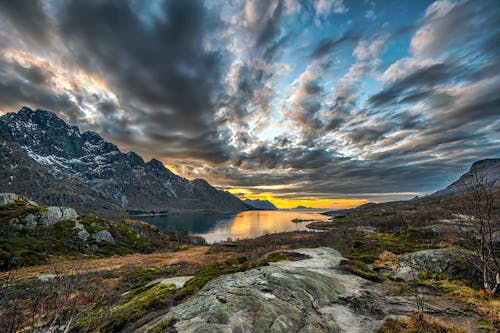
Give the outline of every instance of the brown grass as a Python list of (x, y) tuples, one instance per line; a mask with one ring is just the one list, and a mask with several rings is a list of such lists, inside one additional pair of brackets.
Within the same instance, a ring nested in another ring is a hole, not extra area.
[[(210, 247), (208, 246), (196, 246), (183, 251), (169, 252), (163, 252), (148, 254), (135, 254), (123, 256), (116, 256), (105, 258), (91, 259), (63, 260), (58, 263), (58, 267), (66, 274), (72, 274), (77, 271), (79, 274), (95, 272), (111, 271), (130, 266), (145, 267), (156, 267), (158, 268), (183, 262), (187, 265), (199, 266), (202, 267), (213, 263), (225, 260), (236, 255), (234, 252), (227, 252), (207, 253)], [(5, 272), (0, 272), (0, 281), (8, 279), (11, 281), (16, 281), (34, 278), (44, 274), (54, 274), (54, 263), (36, 266), (26, 267)]]
[(377, 332), (380, 333), (465, 333), (465, 330), (453, 324), (447, 323), (431, 316), (418, 314), (415, 314), (407, 318), (388, 319)]

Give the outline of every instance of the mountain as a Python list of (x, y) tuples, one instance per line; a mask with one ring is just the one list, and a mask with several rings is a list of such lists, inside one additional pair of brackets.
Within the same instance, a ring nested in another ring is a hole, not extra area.
[(123, 213), (127, 210), (141, 211), (190, 210), (206, 210), (237, 211), (244, 210), (246, 206), (238, 198), (227, 192), (218, 190), (202, 179), (190, 181), (173, 173), (156, 159), (146, 162), (134, 152), (123, 153), (113, 144), (104, 140), (100, 135), (94, 132), (80, 132), (79, 128), (68, 124), (54, 113), (39, 109), (34, 111), (24, 106), (19, 112), (6, 114), (0, 118), (0, 176), (0, 192), (13, 192), (23, 194), (48, 205), (68, 205), (83, 211), (95, 211), (112, 213)]
[(475, 176), (481, 177), (490, 184), (496, 187), (500, 187), (500, 158), (496, 158), (494, 159), (486, 159), (477, 161), (473, 163), (469, 171), (462, 175), (458, 180), (454, 182), (444, 189), (438, 191), (432, 194), (432, 196), (436, 196), (451, 195), (458, 194), (464, 191), (469, 187)]
[(294, 208), (292, 209), (311, 209), (311, 207), (307, 207), (302, 205), (299, 205)]
[(263, 210), (277, 210), (278, 208), (268, 200), (258, 200), (260, 199), (254, 200), (247, 199), (243, 201), (246, 204), (256, 209)]

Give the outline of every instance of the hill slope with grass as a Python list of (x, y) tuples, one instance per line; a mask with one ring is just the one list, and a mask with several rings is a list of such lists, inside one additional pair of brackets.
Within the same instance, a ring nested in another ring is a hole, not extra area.
[(144, 222), (130, 219), (118, 219), (113, 221), (92, 215), (80, 215), (72, 208), (53, 206), (41, 206), (23, 196), (10, 193), (0, 194), (0, 271), (18, 267), (35, 265), (50, 262), (58, 258), (99, 257), (137, 253), (150, 253), (156, 251), (164, 251), (173, 250), (184, 244), (203, 243), (201, 239), (180, 233), (159, 231), (156, 227)]

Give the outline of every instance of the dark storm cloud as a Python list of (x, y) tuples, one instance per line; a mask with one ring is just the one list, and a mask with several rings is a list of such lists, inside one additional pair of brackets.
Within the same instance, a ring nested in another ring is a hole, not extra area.
[(317, 149), (300, 147), (276, 147), (263, 144), (253, 149), (250, 153), (241, 155), (237, 165), (241, 167), (244, 170), (257, 170), (263, 167), (269, 169), (285, 169), (308, 170), (320, 168), (328, 164), (332, 157), (332, 152), (328, 152), (326, 149), (318, 148)]
[(388, 124), (383, 124), (378, 126), (364, 127), (357, 127), (351, 130), (348, 135), (349, 139), (356, 145), (367, 145), (375, 142), (381, 140), (384, 136), (386, 134), (392, 129)]
[(43, 7), (43, 2), (34, 0), (13, 1), (7, 0), (0, 0), (0, 16), (12, 23), (20, 33), (22, 33), (23, 37), (42, 43), (46, 42), (49, 38), (49, 32), (50, 22)]
[(15, 111), (19, 109), (20, 105), (29, 105), (34, 107), (43, 108), (54, 110), (63, 110), (62, 113), (67, 120), (76, 124), (83, 114), (79, 107), (71, 100), (71, 95), (67, 93), (54, 93), (50, 86), (50, 81), (54, 74), (48, 69), (31, 65), (28, 67), (23, 66), (15, 62), (10, 62), (0, 58), (0, 98), (3, 107), (7, 108), (11, 111)]
[[(356, 197), (397, 198), (413, 196), (412, 192), (424, 192), (446, 185), (458, 166), (465, 168), (476, 159), (498, 155), (498, 110), (500, 91), (500, 7), (496, 1), (465, 1), (456, 3), (444, 17), (434, 11), (413, 22), (392, 22), (387, 26), (374, 22), (371, 27), (362, 25), (355, 31), (335, 13), (316, 22), (316, 9), (313, 1), (251, 0), (240, 2), (166, 1), (157, 6), (152, 2), (130, 1), (72, 1), (62, 2), (0, 1), (0, 50), (0, 99), (2, 111), (16, 111), (22, 104), (53, 110), (70, 122), (98, 132), (124, 149), (135, 150), (146, 158), (158, 157), (190, 177), (202, 177), (224, 186), (259, 188), (282, 197)], [(364, 78), (380, 80), (381, 64), (395, 60), (392, 53), (386, 59), (383, 54), (410, 32), (414, 33), (408, 55), (414, 67), (404, 68), (389, 79), (372, 84)], [(309, 36), (317, 32), (324, 38), (313, 44)], [(336, 59), (343, 53), (351, 53), (354, 59)], [(383, 85), (379, 92), (370, 96), (371, 88)], [(294, 13), (292, 5), (301, 7)], [(85, 88), (96, 82), (97, 87)]]
[[(209, 51), (203, 46), (208, 34), (219, 28), (219, 23), (213, 14), (208, 12), (201, 1), (190, 0), (186, 1), (165, 1), (161, 9), (163, 18), (149, 18), (150, 24), (145, 24), (136, 14), (134, 9), (127, 1), (72, 1), (65, 4), (60, 10), (61, 30), (62, 37), (68, 42), (74, 55), (89, 72), (101, 73), (112, 89), (118, 93), (118, 98), (143, 110), (140, 115), (130, 115), (143, 126), (143, 132), (153, 140), (164, 140), (163, 144), (177, 140), (203, 147), (203, 158), (213, 153), (211, 160), (220, 161), (221, 144), (215, 136), (205, 129), (216, 127), (213, 121), (215, 111), (214, 104), (220, 93), (223, 54), (216, 51)], [(161, 135), (170, 130), (184, 133), (180, 136)], [(215, 145), (211, 147), (207, 142)]]
[(126, 93), (149, 105), (159, 107), (169, 107), (187, 116), (205, 111), (210, 107), (211, 94), (219, 78), (218, 67), (219, 55), (205, 50), (203, 46), (205, 28), (206, 12), (201, 1), (166, 1), (163, 8), (164, 20), (155, 19), (150, 28), (141, 22), (127, 1), (116, 1), (97, 2), (91, 1), (70, 1), (60, 10), (62, 35), (70, 44), (74, 53), (80, 60), (82, 64), (94, 71), (109, 73), (113, 82), (122, 93)]

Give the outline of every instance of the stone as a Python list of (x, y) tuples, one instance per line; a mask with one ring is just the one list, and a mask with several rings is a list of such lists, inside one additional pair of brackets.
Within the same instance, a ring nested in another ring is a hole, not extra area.
[(402, 255), (399, 258), (398, 267), (394, 277), (406, 280), (413, 280), (421, 277), (422, 271), (429, 275), (437, 275), (448, 278), (457, 279), (467, 279), (477, 281), (481, 278), (481, 272), (472, 264), (476, 258), (473, 253), (461, 249), (449, 248), (445, 249), (433, 249), (414, 252)]
[(50, 226), (54, 224), (62, 219), (62, 211), (60, 207), (59, 207), (52, 206), (47, 208), (47, 210), (43, 211), (41, 215), (40, 222), (45, 226)]
[(91, 235), (86, 229), (82, 229), (80, 230), (79, 230), (77, 234), (79, 238), (85, 241), (88, 240), (91, 236)]
[(40, 281), (45, 282), (55, 279), (58, 276), (54, 274), (43, 274), (38, 277)]
[(41, 213), (40, 220), (39, 218), (39, 223), (47, 227), (52, 225), (60, 221), (64, 221), (66, 220), (70, 221), (74, 221), (78, 218), (78, 214), (76, 212), (73, 208), (51, 206)]
[(13, 193), (0, 193), (0, 206), (11, 204), (17, 201), (21, 201), (33, 206), (38, 206), (37, 203), (24, 197), (24, 196)]
[(102, 230), (92, 234), (92, 238), (96, 241), (99, 242), (104, 241), (114, 243), (114, 239), (110, 232), (106, 230)]
[(78, 215), (75, 209), (66, 207), (61, 207), (62, 215), (62, 220), (75, 221), (78, 217)]
[(178, 277), (166, 278), (159, 278), (151, 281), (145, 285), (145, 287), (149, 287), (156, 284), (163, 284), (167, 285), (171, 284), (175, 285), (177, 289), (182, 288), (187, 281), (191, 280), (194, 276), (176, 276)]
[(22, 218), (23, 227), (30, 229), (35, 229), (38, 223), (38, 216), (33, 214), (28, 214)]

